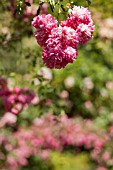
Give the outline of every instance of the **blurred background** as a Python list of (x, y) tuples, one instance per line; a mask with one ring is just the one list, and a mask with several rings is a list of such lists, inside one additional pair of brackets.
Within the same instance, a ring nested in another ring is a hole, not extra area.
[[(35, 30), (31, 25), (31, 21), (36, 14), (39, 7), (36, 1), (26, 1), (30, 2), (31, 6), (24, 6), (24, 11), (20, 15), (16, 13), (16, 0), (3, 0), (0, 3), (0, 169), (3, 170), (113, 170), (113, 0), (106, 1), (104, 0), (93, 0), (90, 6), (85, 1), (81, 0), (78, 2), (74, 1), (73, 4), (88, 7), (91, 13), (95, 26), (94, 38), (88, 43), (79, 47), (77, 60), (73, 64), (69, 64), (65, 68), (60, 70), (54, 69), (49, 69), (44, 65), (41, 56), (43, 50), (39, 47), (33, 34)], [(50, 13), (49, 8), (47, 4), (43, 4), (40, 13)], [(61, 19), (66, 19), (63, 15)], [(65, 1), (64, 5), (69, 1)], [(55, 14), (57, 17), (57, 12)]]

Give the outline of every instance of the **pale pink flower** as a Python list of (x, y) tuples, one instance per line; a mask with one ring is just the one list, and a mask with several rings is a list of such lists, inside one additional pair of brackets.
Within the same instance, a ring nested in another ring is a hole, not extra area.
[(48, 160), (48, 159), (50, 156), (50, 151), (46, 149), (46, 150), (40, 152), (39, 155), (40, 155), (42, 159), (47, 160)]
[(16, 123), (17, 119), (17, 117), (11, 113), (10, 112), (6, 112), (0, 120), (0, 127), (2, 127), (6, 125), (7, 124), (12, 124)]
[(48, 7), (47, 3), (44, 3), (44, 5), (43, 3), (40, 11), (40, 14), (48, 14)]
[(31, 102), (33, 105), (37, 105), (40, 101), (39, 97), (37, 96), (35, 96), (31, 101)]
[(110, 153), (106, 151), (105, 151), (102, 156), (102, 158), (105, 162), (106, 161), (110, 160)]
[(37, 11), (37, 5), (32, 4), (31, 6), (26, 6), (26, 8), (24, 12), (23, 19), (24, 22), (29, 22), (30, 17), (34, 17), (36, 15)]
[(2, 121), (4, 121), (6, 123), (11, 124), (16, 123), (17, 119), (17, 117), (9, 112), (5, 113), (6, 114), (2, 117)]
[(38, 72), (37, 74), (40, 76), (42, 76), (42, 78), (46, 81), (51, 81), (53, 77), (52, 73), (50, 69), (46, 67), (42, 67)]
[(69, 16), (66, 21), (62, 21), (61, 24), (61, 26), (67, 26), (72, 28), (76, 30), (79, 24), (83, 23), (84, 24), (88, 25), (89, 23), (93, 23), (92, 18), (91, 20), (91, 15), (88, 9), (83, 7), (75, 6), (74, 6), (72, 10), (69, 10)]
[(91, 78), (89, 77), (85, 77), (83, 80), (84, 85), (85, 89), (91, 90), (92, 88), (93, 90), (94, 85)]
[(86, 101), (84, 104), (87, 109), (91, 108), (92, 106), (92, 102), (90, 101)]
[(99, 167), (95, 170), (109, 170), (105, 167)]
[(106, 83), (106, 87), (110, 90), (113, 90), (113, 81), (107, 81)]
[(66, 88), (69, 89), (73, 87), (74, 87), (75, 81), (74, 77), (72, 76), (70, 76), (66, 78), (64, 82)]
[(29, 2), (31, 5), (33, 2), (33, 0), (25, 0), (25, 2)]
[(69, 94), (68, 91), (64, 90), (62, 92), (61, 90), (60, 97), (64, 99), (68, 98)]

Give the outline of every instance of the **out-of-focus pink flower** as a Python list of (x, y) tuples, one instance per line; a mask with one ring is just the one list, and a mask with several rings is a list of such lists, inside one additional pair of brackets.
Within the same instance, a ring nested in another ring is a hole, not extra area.
[(105, 167), (99, 167), (95, 170), (109, 170)]
[[(67, 146), (76, 148), (81, 149), (81, 147), (83, 147), (88, 150), (90, 150), (91, 156), (94, 161), (101, 165), (102, 165), (103, 162), (105, 165), (109, 162), (105, 162), (108, 160), (112, 164), (112, 160), (110, 156), (109, 151), (104, 151), (105, 147), (108, 145), (108, 141), (106, 139), (106, 135), (109, 136), (107, 131), (107, 133), (106, 133), (100, 130), (95, 130), (91, 124), (94, 122), (90, 122), (91, 125), (87, 125), (86, 121), (79, 121), (75, 119), (69, 118), (65, 115), (63, 116), (55, 116), (51, 114), (49, 114), (42, 117), (35, 119), (33, 124), (28, 128), (18, 127), (18, 131), (11, 132), (12, 136), (2, 136), (5, 134), (0, 134), (0, 143), (4, 148), (7, 152), (6, 159), (7, 159), (7, 163), (9, 167), (9, 170), (10, 170), (14, 169), (11, 167), (15, 167), (15, 169), (13, 170), (17, 170), (16, 168), (19, 167), (29, 164), (28, 163), (27, 161), (29, 157), (37, 155), (43, 158), (44, 159), (48, 159), (50, 150), (54, 150), (61, 151)], [(107, 170), (105, 169), (101, 169), (105, 167), (103, 167), (99, 166), (100, 170)]]
[(1, 93), (2, 101), (3, 99), (3, 104), (6, 110), (14, 114), (17, 114), (21, 112), (25, 106), (27, 104), (31, 103), (31, 101), (35, 98), (35, 101), (34, 101), (36, 104), (36, 96), (33, 91), (28, 89), (29, 88), (24, 88), (26, 87), (19, 89), (21, 88), (15, 87), (12, 89), (10, 89), (7, 85), (5, 88), (4, 86)]
[(41, 14), (48, 14), (48, 7), (47, 3), (44, 3), (41, 8), (40, 13)]
[(3, 122), (6, 124), (11, 124), (16, 123), (17, 117), (9, 112), (8, 112), (6, 113), (5, 113), (1, 120)]
[[(6, 110), (12, 113), (16, 114), (20, 113), (23, 109), (25, 104), (29, 104), (31, 101), (35, 96), (34, 92), (26, 88), (23, 88), (21, 89), (17, 87), (11, 88), (12, 87), (8, 87), (8, 84), (7, 79), (3, 78), (0, 78), (0, 97), (2, 98), (2, 102)], [(10, 113), (6, 113), (4, 117), (3, 118), (3, 122), (1, 126), (4, 124), (5, 125), (7, 123), (11, 123), (10, 121), (13, 120), (11, 121), (15, 120), (13, 116), (11, 117), (10, 115)], [(10, 116), (11, 118), (10, 120)], [(8, 121), (9, 119), (9, 122)]]
[(91, 90), (92, 88), (93, 90), (94, 85), (91, 78), (89, 77), (85, 77), (83, 80), (84, 85), (85, 89)]
[(24, 102), (29, 103), (30, 103), (33, 98), (35, 97), (35, 93), (31, 90), (29, 90), (29, 89), (25, 87), (21, 89), (21, 94), (23, 94), (23, 97), (27, 100)]
[(16, 94), (11, 94), (7, 96), (4, 96), (3, 99), (3, 103), (6, 110), (14, 114), (16, 114), (20, 113), (23, 109), (23, 104), (19, 102), (18, 97)]
[(107, 81), (106, 83), (106, 87), (110, 90), (113, 90), (113, 81)]
[(31, 6), (27, 6), (25, 10), (24, 9), (23, 20), (24, 22), (28, 22), (30, 19), (30, 18), (35, 16), (37, 12), (37, 6), (33, 4)]
[(40, 76), (42, 76), (42, 78), (46, 81), (51, 81), (53, 77), (52, 73), (50, 69), (46, 67), (42, 67), (38, 72), (37, 74)]
[(102, 158), (105, 162), (106, 161), (110, 160), (110, 156), (109, 152), (105, 151), (102, 156)]
[(10, 155), (8, 155), (7, 158), (7, 163), (9, 170), (18, 170), (18, 165), (17, 160), (16, 162), (14, 156)]
[(48, 106), (52, 104), (52, 100), (51, 99), (47, 99), (45, 103), (46, 106)]
[(105, 143), (105, 141), (97, 138), (94, 143), (94, 147), (99, 150), (100, 148), (100, 151), (102, 147), (103, 147)]
[(35, 118), (37, 119), (34, 119), (33, 124), (36, 126), (42, 126), (44, 122), (44, 120), (39, 118)]
[(50, 156), (50, 151), (48, 150), (43, 150), (45, 151), (41, 151), (39, 154), (41, 157), (42, 158), (45, 160), (47, 160)]
[(85, 103), (85, 107), (88, 109), (92, 107), (92, 102), (90, 101), (86, 101)]
[(61, 99), (62, 97), (63, 99), (68, 98), (69, 95), (67, 91), (66, 90), (62, 90), (64, 91), (61, 91), (60, 95)]
[(33, 105), (37, 105), (40, 101), (39, 97), (37, 96), (35, 96), (31, 101), (31, 102)]
[(73, 87), (75, 83), (74, 77), (72, 76), (70, 76), (66, 78), (64, 82), (66, 88), (69, 89)]
[(111, 17), (112, 18), (107, 18), (102, 21), (101, 21), (99, 25), (100, 25), (99, 32), (100, 37), (106, 39), (104, 38), (108, 39), (113, 40), (113, 30), (112, 32), (113, 28), (113, 18)]
[(31, 5), (33, 2), (33, 0), (25, 0), (25, 2), (29, 2)]
[(112, 136), (113, 134), (113, 125), (109, 127), (109, 131), (111, 134)]

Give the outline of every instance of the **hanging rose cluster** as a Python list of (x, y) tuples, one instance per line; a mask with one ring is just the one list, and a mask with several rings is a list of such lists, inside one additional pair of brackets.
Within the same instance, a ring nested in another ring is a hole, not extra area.
[(87, 8), (76, 6), (74, 6), (73, 9), (69, 9), (69, 17), (64, 21), (62, 21), (58, 28), (58, 21), (53, 18), (51, 14), (45, 15), (36, 16), (33, 20), (32, 22), (32, 26), (36, 28), (35, 35), (36, 38), (38, 43), (41, 47), (44, 47), (42, 55), (42, 58), (46, 66), (50, 68), (58, 68), (56, 69), (64, 68), (68, 63), (72, 63), (76, 59), (78, 54), (77, 49), (79, 44), (84, 44), (88, 42), (92, 37), (92, 35), (94, 31), (94, 26), (93, 22), (91, 18), (91, 15)]

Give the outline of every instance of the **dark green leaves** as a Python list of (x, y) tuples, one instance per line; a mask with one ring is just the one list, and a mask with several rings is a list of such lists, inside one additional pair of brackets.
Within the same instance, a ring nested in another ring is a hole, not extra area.
[(32, 5), (28, 2), (26, 2), (24, 3), (28, 6), (30, 6)]
[(17, 0), (17, 9), (16, 9), (18, 13), (19, 14), (20, 14), (22, 10), (22, 6), (23, 2), (22, 0)]
[(92, 0), (86, 0), (89, 6), (90, 4), (91, 6)]

